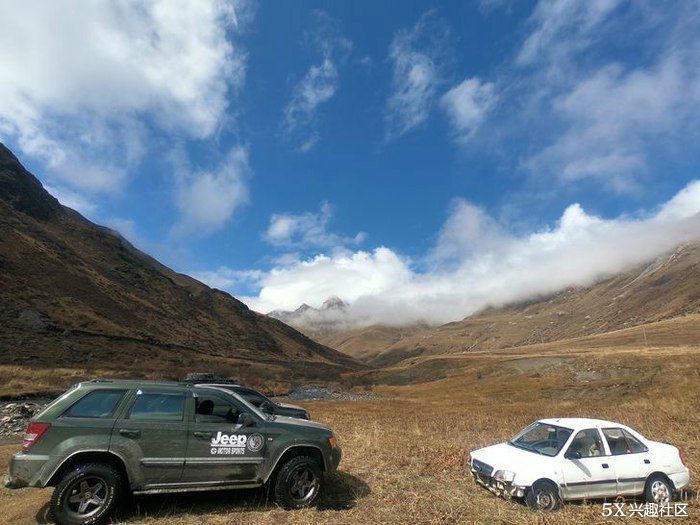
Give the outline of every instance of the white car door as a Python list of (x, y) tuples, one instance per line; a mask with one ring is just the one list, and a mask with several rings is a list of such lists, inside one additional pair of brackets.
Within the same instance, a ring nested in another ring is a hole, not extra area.
[(565, 499), (579, 499), (601, 497), (614, 495), (616, 491), (617, 480), (614, 466), (605, 452), (604, 446), (599, 431), (593, 427), (578, 432), (563, 455), (561, 460), (562, 475), (564, 479), (562, 490)]
[(652, 470), (652, 459), (648, 449), (644, 444), (623, 428), (604, 428), (602, 431), (610, 450), (610, 459), (614, 466), (617, 478), (617, 495), (635, 495), (643, 493), (646, 479), (648, 475)]

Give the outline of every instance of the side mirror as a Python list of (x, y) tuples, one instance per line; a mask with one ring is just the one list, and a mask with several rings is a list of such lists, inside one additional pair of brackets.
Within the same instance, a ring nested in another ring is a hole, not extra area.
[(238, 419), (238, 423), (243, 427), (250, 427), (255, 425), (255, 421), (252, 416), (248, 413), (244, 412), (239, 415)]
[(582, 454), (579, 452), (567, 452), (565, 456), (568, 459), (580, 459), (582, 458)]
[(259, 407), (263, 412), (270, 414), (272, 414), (272, 407), (270, 403), (266, 401), (262, 402)]

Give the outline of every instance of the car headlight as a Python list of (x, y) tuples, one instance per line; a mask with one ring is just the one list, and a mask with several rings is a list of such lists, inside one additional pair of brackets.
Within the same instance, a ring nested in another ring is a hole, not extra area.
[(513, 481), (515, 477), (515, 473), (511, 471), (507, 470), (499, 470), (495, 472), (494, 477), (497, 481), (511, 482)]

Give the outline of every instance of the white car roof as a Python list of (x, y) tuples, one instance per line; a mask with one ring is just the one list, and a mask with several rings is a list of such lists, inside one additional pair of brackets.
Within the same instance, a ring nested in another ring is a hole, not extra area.
[(600, 419), (582, 418), (549, 418), (538, 420), (543, 423), (560, 426), (572, 429), (573, 430), (580, 430), (593, 427), (621, 427), (627, 429), (628, 427), (620, 423)]

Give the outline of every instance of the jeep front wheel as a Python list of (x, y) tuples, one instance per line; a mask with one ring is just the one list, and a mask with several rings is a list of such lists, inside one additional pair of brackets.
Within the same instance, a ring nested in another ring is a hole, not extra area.
[(274, 490), (275, 500), (280, 506), (290, 509), (295, 509), (307, 507), (313, 504), (321, 492), (323, 480), (321, 470), (316, 460), (308, 456), (299, 456), (293, 458), (283, 465), (276, 477)]
[(58, 525), (96, 525), (105, 522), (114, 510), (117, 502), (122, 481), (120, 473), (110, 465), (94, 463), (79, 466), (66, 473), (61, 479), (54, 490), (50, 503), (50, 511)]

